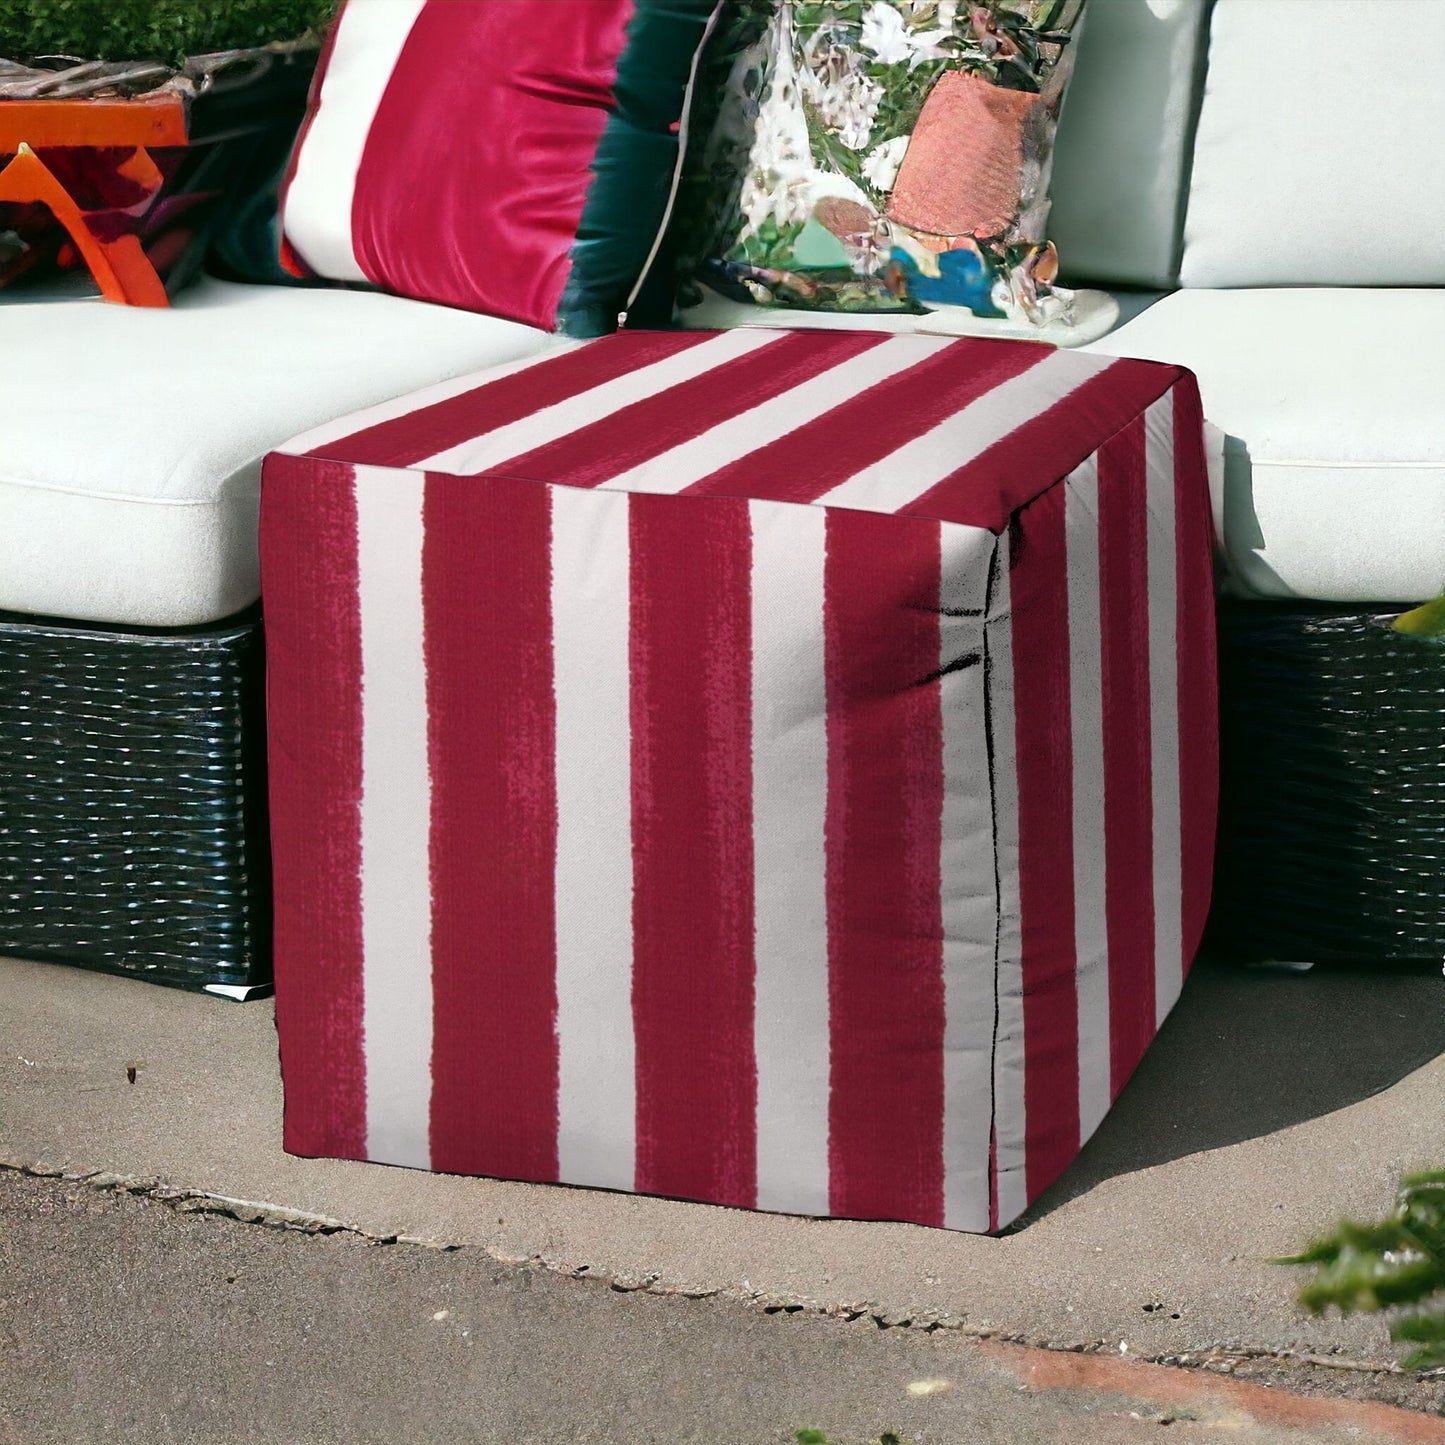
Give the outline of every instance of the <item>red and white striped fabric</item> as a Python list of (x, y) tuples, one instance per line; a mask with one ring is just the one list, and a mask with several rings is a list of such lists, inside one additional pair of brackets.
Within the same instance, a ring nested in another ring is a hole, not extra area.
[(1007, 342), (742, 329), (725, 333), (625, 333), (428, 390), (303, 437), (266, 461), (261, 534), (269, 666), (277, 995), (290, 1152), (643, 1191), (752, 1207), (986, 1230), (1007, 1225), (1060, 1173), (1099, 1123), (1176, 998), (1203, 926), (1210, 883), (1216, 780), (1210, 525), (1198, 391), (1183, 369)]

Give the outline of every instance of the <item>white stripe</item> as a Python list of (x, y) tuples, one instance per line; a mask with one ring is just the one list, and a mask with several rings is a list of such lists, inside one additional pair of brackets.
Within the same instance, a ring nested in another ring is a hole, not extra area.
[(1089, 457), (1066, 480), (1065, 499), (1072, 756), (1073, 873), (1079, 1044), (1079, 1139), (1089, 1138), (1111, 1105), (1111, 1063), (1109, 973), (1106, 915), (1104, 808), (1105, 784), (1103, 731), (1098, 468), (1096, 455)]
[(541, 348), (532, 354), (393, 397), (375, 406), (352, 412), (298, 435), (274, 450), (286, 455), (301, 455), (388, 421), (393, 421), (530, 368), (588, 343), (555, 339), (540, 333), (521, 333), (518, 337)]
[(420, 467), (466, 475), (500, 467), (537, 447), (607, 419), (623, 407), (645, 401), (736, 358), (746, 356), (780, 340), (786, 333), (742, 329), (726, 332), (576, 394), (517, 421), (426, 458)]
[(983, 654), (989, 566), (998, 541), (990, 531), (941, 523), (941, 669), (972, 655), (975, 660), (963, 667), (945, 671), (941, 683), (944, 785), (941, 864), (945, 1014), (944, 1057), (944, 1098), (945, 1226), (985, 1232), (989, 1225), (989, 1173), (997, 915), (993, 805), (987, 734), (988, 692)]
[(1150, 407), (1144, 417), (1148, 525), (1147, 556), (1151, 717), (1156, 1022), (1161, 1023), (1180, 994), (1185, 966), (1182, 921), (1181, 795), (1178, 730), (1177, 578), (1173, 420), (1173, 390)]
[(994, 1129), (996, 1143), (998, 1226), (1003, 1228), (1019, 1215), (1026, 1205), (1025, 1148), (1025, 1071), (1017, 771), (1011, 602), (1009, 588), (1009, 546), (1006, 532), (998, 541), (986, 633), (990, 732), (993, 757), (995, 846), (998, 883), (997, 1012), (994, 1052)]
[(947, 338), (894, 337), (774, 396), (756, 406), (603, 483), (606, 488), (636, 492), (677, 493), (717, 470), (762, 450), (798, 428), (955, 343)]
[(355, 468), (362, 679), (361, 915), (363, 959), (363, 1028), (366, 1076), (368, 1159), (429, 1169), (432, 1028), (430, 933), (430, 790), (422, 591), (423, 477), (386, 468)]
[(820, 500), (822, 504), (893, 513), (1115, 364), (1117, 359), (1057, 350), (1024, 372), (1007, 380), (886, 457), (829, 491)]
[(635, 1101), (632, 990), (632, 901), (629, 646), (629, 540), (627, 499), (572, 488), (552, 487), (552, 631), (556, 709), (557, 847), (555, 868), (557, 1023), (559, 1047), (559, 1178), (567, 1182), (629, 1190), (635, 1187)]
[(284, 235), (298, 255), (320, 276), (343, 281), (368, 281), (353, 249), (352, 214), (355, 186), (369, 135), (385, 90), (411, 30), (423, 8), (424, 0), (354, 0), (346, 6), (337, 28), (317, 108), (299, 152), (295, 171), (285, 197), (283, 216)]
[(826, 512), (810, 507), (753, 501), (752, 605), (753, 787), (756, 957), (755, 1044), (757, 1075), (757, 1201), (760, 1208), (815, 1214), (829, 1213), (828, 1151), (830, 1059), (825, 827), (828, 785), (823, 579)]

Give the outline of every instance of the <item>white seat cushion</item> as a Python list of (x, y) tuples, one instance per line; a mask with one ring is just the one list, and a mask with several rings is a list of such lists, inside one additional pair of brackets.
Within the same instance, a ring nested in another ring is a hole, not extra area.
[(1199, 377), (1206, 416), (1227, 434), (1220, 528), (1234, 586), (1253, 595), (1335, 601), (1412, 601), (1436, 595), (1445, 583), (1445, 290), (1293, 289), (1248, 291), (1181, 291), (1165, 298), (1087, 350), (1184, 364)]
[(212, 621), (243, 608), (259, 596), (257, 542), (259, 461), (266, 451), (309, 427), (413, 389), (560, 344), (545, 332), (479, 315), (368, 292), (243, 286), (208, 279), (183, 293), (170, 310), (135, 309), (91, 301), (7, 302), (0, 309), (0, 609), (130, 625), (183, 626)]

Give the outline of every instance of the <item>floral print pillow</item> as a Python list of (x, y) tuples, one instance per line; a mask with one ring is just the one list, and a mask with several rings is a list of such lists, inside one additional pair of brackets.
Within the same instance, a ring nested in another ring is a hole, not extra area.
[(1053, 286), (1058, 256), (1044, 237), (1052, 141), (1084, 0), (835, 0), (831, 3), (740, 0), (711, 60), (715, 73), (701, 90), (713, 113), (694, 117), (705, 136), (689, 186), (691, 211), (683, 244), (700, 279), (724, 294), (766, 305), (854, 312), (920, 312), (939, 306), (962, 307), (977, 315), (1041, 323), (1069, 315), (1070, 294)]

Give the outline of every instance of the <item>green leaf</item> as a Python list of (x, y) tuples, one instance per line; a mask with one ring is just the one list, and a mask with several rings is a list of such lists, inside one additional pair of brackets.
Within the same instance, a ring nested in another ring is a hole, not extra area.
[(1436, 637), (1445, 636), (1445, 596), (1441, 596), (1395, 618), (1391, 625), (1395, 631), (1405, 634), (1424, 637)]
[(795, 1439), (802, 1445), (828, 1445), (827, 1437), (822, 1430), (805, 1428), (795, 1431)]
[(1390, 1311), (1419, 1306), (1413, 1313), (1396, 1314), (1391, 1331), (1394, 1340), (1424, 1346), (1402, 1362), (1406, 1369), (1423, 1369), (1445, 1364), (1445, 1171), (1431, 1170), (1402, 1177), (1393, 1208), (1384, 1219), (1367, 1223), (1344, 1221), (1332, 1233), (1312, 1243), (1304, 1252), (1279, 1262), (1315, 1266), (1314, 1278), (1300, 1292), (1300, 1302), (1316, 1314), (1334, 1305), (1344, 1313)]
[(1410, 1371), (1422, 1371), (1438, 1368), (1445, 1364), (1445, 1349), (1435, 1350), (1428, 1349), (1410, 1353), (1400, 1361), (1402, 1369)]
[[(1435, 1187), (1445, 1191), (1445, 1169), (1424, 1171), (1403, 1175), (1400, 1182), (1401, 1190), (1413, 1195)], [(1445, 601), (1445, 597), (1439, 600)]]
[(1402, 1318), (1396, 1325), (1395, 1338), (1415, 1343), (1436, 1345), (1445, 1343), (1445, 1313), (1422, 1313)]

